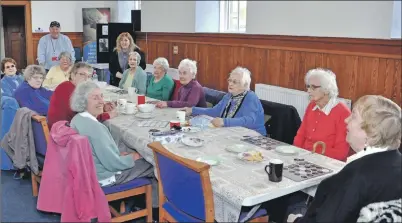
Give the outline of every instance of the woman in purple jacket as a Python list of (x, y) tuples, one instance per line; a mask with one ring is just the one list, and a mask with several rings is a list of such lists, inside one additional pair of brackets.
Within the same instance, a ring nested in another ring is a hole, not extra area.
[(197, 70), (196, 61), (188, 59), (183, 59), (180, 63), (178, 67), (181, 86), (178, 93), (178, 98), (176, 98), (172, 101), (162, 101), (157, 103), (156, 106), (160, 108), (169, 107), (175, 108), (192, 107), (194, 106), (199, 107), (207, 107), (205, 96), (204, 92), (202, 87), (196, 79)]

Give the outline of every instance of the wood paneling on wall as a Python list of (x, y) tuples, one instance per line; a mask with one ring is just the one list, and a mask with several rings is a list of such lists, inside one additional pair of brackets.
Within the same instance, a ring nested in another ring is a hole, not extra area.
[[(385, 40), (338, 38), (278, 36), (239, 34), (214, 34), (162, 33), (141, 33), (137, 38), (137, 44), (146, 52), (148, 64), (158, 57), (166, 57), (169, 61), (171, 67), (177, 67), (180, 61), (185, 58), (190, 58), (197, 61), (198, 67), (198, 73), (197, 78), (203, 86), (209, 87), (226, 91), (227, 87), (226, 80), (230, 71), (237, 66), (244, 66), (252, 72), (252, 87), (256, 83), (262, 83), (300, 90), (305, 90), (304, 75), (309, 69), (320, 67), (331, 69), (337, 76), (337, 80), (340, 93), (340, 97), (348, 98), (355, 102), (359, 97), (369, 94), (378, 94), (389, 98), (401, 105), (401, 50), (402, 45), (401, 40)], [(178, 54), (173, 54), (173, 46), (178, 46)]]
[[(81, 32), (64, 32), (61, 34), (67, 35), (70, 39), (72, 42), (73, 47), (78, 47), (82, 49), (83, 45), (82, 40), (83, 42), (83, 33)], [(32, 33), (33, 35), (32, 45), (33, 49), (34, 60), (37, 65), (37, 49), (40, 38), (49, 33)]]

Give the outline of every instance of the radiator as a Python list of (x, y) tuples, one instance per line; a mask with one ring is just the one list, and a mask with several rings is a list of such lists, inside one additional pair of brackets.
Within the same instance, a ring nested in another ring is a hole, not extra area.
[[(296, 109), (301, 119), (303, 119), (305, 111), (310, 101), (309, 100), (308, 93), (304, 91), (297, 90), (291, 89), (275, 86), (263, 84), (255, 84), (255, 92), (260, 99), (273, 102), (294, 106)], [(349, 99), (337, 98), (342, 102), (348, 106), (351, 110), (351, 100)]]

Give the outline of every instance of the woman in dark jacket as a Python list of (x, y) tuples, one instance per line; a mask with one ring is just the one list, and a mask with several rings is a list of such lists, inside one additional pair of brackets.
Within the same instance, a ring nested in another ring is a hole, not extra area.
[[(388, 206), (401, 198), (402, 191), (401, 182), (401, 153), (397, 150), (401, 142), (401, 108), (395, 103), (388, 99), (381, 96), (368, 95), (361, 98), (357, 101), (350, 117), (345, 120), (347, 124), (347, 141), (356, 153), (347, 159), (347, 165), (338, 173), (320, 183), (317, 190), (316, 196), (304, 216), (292, 214), (288, 217), (287, 222), (307, 223), (320, 222), (363, 222), (380, 222), (379, 219), (383, 219)], [(400, 206), (398, 211), (386, 214), (389, 222), (396, 222), (401, 219)]]
[(141, 60), (139, 66), (145, 71), (146, 67), (145, 55), (134, 42), (132, 36), (127, 32), (123, 32), (117, 37), (116, 42), (116, 46), (114, 50), (111, 54), (111, 57), (109, 62), (110, 78), (110, 84), (118, 87), (120, 81), (122, 77), (123, 72), (128, 68), (128, 57), (129, 53), (135, 51), (139, 53), (141, 57)]

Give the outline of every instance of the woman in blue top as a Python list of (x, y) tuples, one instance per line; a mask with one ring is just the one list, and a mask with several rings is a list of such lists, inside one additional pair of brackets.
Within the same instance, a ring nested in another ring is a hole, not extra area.
[(1, 80), (1, 90), (2, 96), (5, 96), (12, 97), (14, 92), (18, 87), (23, 81), (24, 81), (22, 76), (16, 74), (17, 72), (17, 65), (15, 60), (11, 58), (4, 58), (1, 62), (1, 71), (5, 74), (3, 78)]
[(184, 109), (188, 115), (207, 115), (215, 118), (210, 122), (216, 127), (229, 127), (240, 126), (254, 130), (262, 135), (266, 135), (266, 130), (264, 124), (264, 111), (260, 101), (256, 94), (250, 90), (251, 74), (248, 69), (241, 67), (236, 67), (230, 74), (228, 81), (228, 92), (217, 105), (211, 108), (201, 108), (197, 107), (187, 108)]
[(130, 87), (132, 87), (136, 88), (138, 94), (145, 95), (146, 91), (147, 77), (147, 75), (143, 69), (139, 66), (141, 59), (141, 57), (139, 53), (134, 51), (129, 53), (128, 63), (130, 67), (131, 68), (127, 69), (123, 72), (123, 76), (121, 80), (120, 79), (119, 87), (126, 90)]
[(42, 66), (36, 65), (29, 65), (24, 72), (24, 77), (25, 81), (18, 87), (14, 93), (15, 98), (21, 107), (26, 107), (36, 112), (41, 115), (47, 115), (50, 99), (53, 93), (53, 91), (48, 90), (42, 87), (42, 84), (46, 75), (46, 71)]

